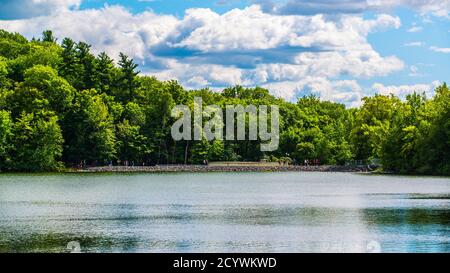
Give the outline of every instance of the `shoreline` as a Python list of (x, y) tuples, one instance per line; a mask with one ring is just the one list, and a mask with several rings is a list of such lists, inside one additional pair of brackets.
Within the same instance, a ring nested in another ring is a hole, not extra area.
[(276, 166), (222, 166), (200, 165), (157, 165), (155, 166), (113, 166), (91, 167), (80, 169), (71, 169), (63, 172), (66, 173), (197, 173), (220, 172), (337, 172), (370, 173), (372, 170), (367, 166), (340, 166), (334, 165), (312, 166), (282, 166), (284, 165)]

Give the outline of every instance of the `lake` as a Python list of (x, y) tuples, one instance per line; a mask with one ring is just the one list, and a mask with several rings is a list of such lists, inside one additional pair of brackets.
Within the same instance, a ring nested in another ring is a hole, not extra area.
[(345, 173), (290, 173), (217, 173), (143, 174), (52, 174), (48, 175), (0, 174), (0, 252), (68, 252), (68, 246), (83, 252), (450, 252), (450, 178), (369, 175)]

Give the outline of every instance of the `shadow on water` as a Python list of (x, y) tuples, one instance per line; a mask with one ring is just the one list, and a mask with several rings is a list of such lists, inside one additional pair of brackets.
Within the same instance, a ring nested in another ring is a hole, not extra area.
[(2, 231), (1, 234), (2, 238), (0, 241), (0, 253), (69, 253), (74, 250), (69, 245), (74, 242), (78, 243), (81, 248), (80, 252), (132, 252), (136, 249), (138, 249), (139, 241), (137, 238), (129, 237), (118, 237), (98, 236), (92, 237), (75, 234), (62, 234), (50, 233), (46, 234), (34, 233), (18, 235), (20, 234), (13, 234), (17, 231), (13, 231), (7, 238), (5, 235), (8, 231)]
[(74, 241), (80, 244), (82, 252), (332, 252), (365, 252), (367, 242), (379, 241), (384, 252), (450, 252), (450, 183), (449, 179), (372, 176), (364, 176), (349, 174), (299, 173), (237, 174), (137, 175), (96, 175), (0, 176), (0, 252), (68, 252), (67, 243)]
[[(215, 230), (205, 230), (211, 225), (271, 228), (278, 226), (297, 228), (306, 228), (311, 234), (324, 227), (330, 229), (349, 226), (358, 222), (364, 227), (363, 232), (376, 230), (377, 236), (381, 238), (383, 234), (388, 236), (383, 243), (395, 251), (397, 236), (415, 236), (413, 241), (407, 242), (405, 247), (410, 244), (411, 251), (421, 251), (420, 246), (425, 246), (429, 242), (420, 240), (421, 235), (432, 235), (436, 241), (428, 250), (443, 252), (450, 251), (450, 242), (448, 236), (450, 232), (450, 211), (443, 209), (433, 209), (411, 208), (404, 209), (382, 208), (348, 209), (277, 207), (279, 208), (260, 207), (252, 208), (231, 208), (210, 213), (198, 214), (188, 212), (182, 217), (176, 217), (172, 215), (160, 216), (155, 218), (147, 217), (116, 217), (111, 221), (117, 221), (128, 227), (138, 226), (145, 228), (154, 225), (183, 225), (188, 223), (212, 234)], [(3, 225), (0, 234), (0, 252), (70, 252), (66, 245), (72, 241), (77, 241), (82, 247), (83, 252), (144, 252), (154, 249), (160, 249), (164, 251), (179, 251), (195, 249), (201, 252), (201, 247), (210, 244), (218, 244), (218, 242), (205, 242), (203, 237), (192, 240), (172, 236), (160, 237), (128, 233), (93, 232), (88, 230), (75, 233), (63, 233), (28, 230), (14, 225)], [(229, 240), (222, 242), (224, 248), (230, 245), (241, 247), (243, 242)], [(277, 242), (269, 241), (261, 241), (262, 245), (269, 246)], [(293, 233), (292, 241), (299, 240)], [(311, 241), (305, 243), (313, 245), (318, 242)], [(258, 249), (248, 249), (248, 251), (258, 251)], [(303, 237), (301, 244), (305, 244)], [(86, 221), (98, 221), (93, 219)]]
[(446, 209), (432, 209), (410, 208), (406, 209), (402, 208), (390, 209), (382, 208), (380, 209), (366, 209), (362, 210), (363, 220), (367, 225), (384, 226), (402, 226), (406, 225), (415, 226), (438, 225), (450, 227), (450, 211)]

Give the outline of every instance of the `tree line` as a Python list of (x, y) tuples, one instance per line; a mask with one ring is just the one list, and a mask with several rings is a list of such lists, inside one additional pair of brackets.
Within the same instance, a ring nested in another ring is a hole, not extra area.
[[(0, 30), (0, 171), (53, 171), (71, 167), (113, 164), (145, 165), (158, 164), (198, 164), (204, 161), (285, 161), (302, 164), (307, 161), (319, 164), (351, 164), (358, 162), (364, 164), (379, 163), (384, 170), (399, 173), (450, 175), (450, 92), (446, 83), (436, 88), (434, 97), (426, 98), (424, 94), (414, 92), (403, 101), (395, 96), (376, 95), (364, 98), (362, 106), (356, 109), (348, 109), (342, 104), (321, 100), (313, 96), (300, 97), (296, 103), (288, 102), (273, 96), (264, 88), (229, 87), (220, 92), (215, 92), (209, 89), (187, 90), (175, 81), (159, 81), (154, 77), (140, 76), (137, 63), (122, 53), (117, 64), (105, 53), (93, 55), (88, 44), (65, 38), (59, 43), (50, 31), (44, 31), (41, 38), (28, 40), (21, 35)], [(201, 96), (205, 105), (220, 105), (224, 110), (226, 105), (278, 105), (280, 110), (280, 145), (278, 150), (273, 152), (260, 152), (261, 141), (224, 141), (220, 140), (174, 141), (170, 133), (171, 126), (176, 119), (170, 115), (174, 105), (184, 104), (193, 107), (195, 96)]]

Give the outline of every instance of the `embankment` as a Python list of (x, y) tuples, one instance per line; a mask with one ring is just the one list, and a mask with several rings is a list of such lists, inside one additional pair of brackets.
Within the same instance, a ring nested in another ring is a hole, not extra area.
[(124, 173), (135, 172), (153, 173), (168, 172), (172, 173), (173, 172), (368, 172), (372, 170), (367, 166), (337, 166), (333, 165), (313, 166), (285, 166), (281, 165), (277, 166), (230, 166), (194, 165), (159, 165), (155, 166), (113, 166), (93, 167), (89, 167), (81, 169), (75, 169), (70, 172), (93, 173), (120, 172)]

